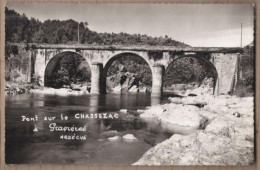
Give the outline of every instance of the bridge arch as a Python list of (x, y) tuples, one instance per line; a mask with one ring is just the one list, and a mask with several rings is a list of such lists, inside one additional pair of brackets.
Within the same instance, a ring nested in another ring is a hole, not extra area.
[[(61, 52), (53, 56), (46, 64), (46, 66), (44, 72), (44, 86), (50, 86), (50, 82), (48, 80), (52, 75), (55, 70), (55, 69), (57, 65), (64, 57), (69, 56), (78, 57), (82, 59), (86, 62), (88, 67), (90, 68), (89, 60), (88, 62), (83, 56), (76, 52), (70, 51), (64, 51), (62, 52)], [(90, 76), (91, 74), (91, 68), (90, 70)]]
[(166, 74), (173, 65), (178, 60), (184, 58), (195, 58), (201, 61), (207, 65), (211, 71), (213, 75), (214, 82), (213, 89), (213, 94), (215, 94), (216, 93), (217, 85), (219, 77), (216, 67), (214, 65), (207, 57), (199, 55), (193, 54), (188, 54), (190, 55), (186, 55), (180, 56), (177, 58), (171, 61), (171, 63), (169, 63), (165, 70), (165, 75), (164, 73), (163, 79), (165, 79), (165, 76)]
[(143, 56), (140, 55), (140, 54), (132, 52), (123, 52), (119, 53), (113, 56), (107, 60), (104, 64), (103, 71), (102, 69), (101, 82), (101, 91), (102, 93), (106, 93), (107, 85), (107, 79), (106, 81), (108, 71), (111, 66), (113, 62), (125, 56), (129, 55), (134, 56), (140, 59), (146, 63), (149, 67), (149, 69), (152, 75), (153, 73), (152, 65), (151, 63), (148, 59)]

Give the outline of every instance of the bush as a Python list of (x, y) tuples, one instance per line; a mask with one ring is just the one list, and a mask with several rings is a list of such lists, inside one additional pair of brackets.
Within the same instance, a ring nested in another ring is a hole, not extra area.
[(254, 91), (252, 86), (246, 86), (242, 84), (241, 84), (237, 86), (235, 91), (234, 94), (235, 95), (239, 97), (247, 97), (252, 96), (254, 95)]

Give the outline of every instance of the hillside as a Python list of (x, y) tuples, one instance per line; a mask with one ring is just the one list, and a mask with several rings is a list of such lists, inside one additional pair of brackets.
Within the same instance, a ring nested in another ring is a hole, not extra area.
[(73, 44), (77, 43), (78, 39), (78, 27), (79, 29), (80, 44), (108, 45), (152, 45), (171, 46), (184, 47), (189, 45), (176, 41), (171, 38), (167, 36), (163, 37), (152, 37), (147, 35), (135, 34), (128, 34), (122, 32), (118, 34), (114, 33), (97, 33), (96, 31), (88, 29), (88, 24), (86, 21), (85, 23), (81, 22), (79, 23), (71, 19), (63, 21), (57, 20), (47, 20), (42, 22), (34, 18), (29, 18), (24, 14), (20, 14), (13, 10), (9, 10), (8, 8), (5, 8), (6, 34), (6, 42), (10, 42), (19, 43), (23, 42), (26, 43), (39, 43), (62, 44)]

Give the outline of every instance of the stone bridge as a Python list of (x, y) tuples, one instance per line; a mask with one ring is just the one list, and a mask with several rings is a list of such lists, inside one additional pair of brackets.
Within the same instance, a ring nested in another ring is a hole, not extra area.
[[(44, 86), (45, 77), (50, 76), (57, 63), (62, 57), (68, 53), (76, 53), (84, 58), (90, 66), (91, 70), (91, 94), (106, 93), (106, 74), (113, 61), (127, 54), (131, 54), (144, 59), (151, 69), (152, 75), (152, 95), (159, 96), (162, 94), (163, 80), (163, 75), (168, 68), (175, 61), (183, 57), (195, 57), (205, 62), (211, 69), (214, 74), (215, 83), (214, 94), (217, 95), (226, 94), (233, 91), (236, 85), (238, 70), (238, 60), (241, 52), (241, 48), (217, 48), (195, 47), (162, 47), (140, 46), (136, 47), (130, 46), (113, 46), (79, 45), (68, 45), (34, 44), (23, 44), (30, 53), (30, 58), (35, 58), (30, 69), (31, 75), (39, 78), (40, 85)], [(32, 77), (29, 78), (31, 82)]]

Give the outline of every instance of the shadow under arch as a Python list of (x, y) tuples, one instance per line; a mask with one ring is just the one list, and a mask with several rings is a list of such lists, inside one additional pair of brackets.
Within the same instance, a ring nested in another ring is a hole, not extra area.
[(180, 59), (185, 58), (195, 58), (203, 62), (208, 66), (209, 66), (210, 69), (213, 75), (214, 82), (213, 89), (213, 95), (215, 94), (217, 86), (218, 78), (218, 73), (215, 66), (214, 66), (212, 62), (211, 62), (205, 57), (198, 55), (194, 54), (196, 55), (189, 55), (181, 56), (176, 59), (175, 59), (169, 64), (165, 70), (165, 75), (164, 73), (163, 79), (165, 79), (165, 76), (168, 71), (175, 62)]
[[(63, 58), (66, 56), (72, 55), (74, 57), (79, 57), (83, 59), (87, 64), (90, 69), (90, 65), (88, 61), (81, 55), (75, 52), (69, 51), (63, 51), (65, 52), (61, 52), (57, 54), (48, 61), (50, 62), (48, 62), (44, 72), (44, 87), (49, 86), (51, 85), (49, 81), (48, 83), (48, 79), (52, 76), (54, 70), (57, 65), (61, 60)], [(91, 68), (90, 70), (90, 76), (91, 74)]]
[(135, 53), (129, 52), (123, 52), (118, 54), (117, 54), (108, 60), (103, 68), (101, 79), (101, 93), (105, 94), (107, 92), (106, 90), (107, 82), (106, 80), (108, 71), (111, 66), (113, 62), (125, 56), (129, 55), (137, 57), (141, 59), (149, 66), (149, 71), (150, 69), (151, 74), (153, 74), (151, 66), (146, 60), (146, 59), (139, 55)]

